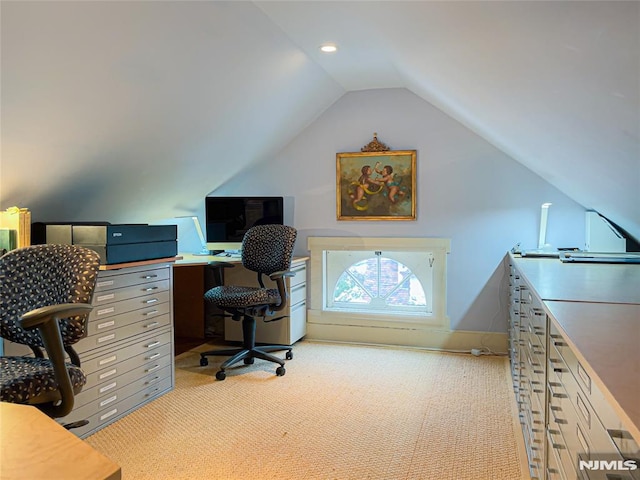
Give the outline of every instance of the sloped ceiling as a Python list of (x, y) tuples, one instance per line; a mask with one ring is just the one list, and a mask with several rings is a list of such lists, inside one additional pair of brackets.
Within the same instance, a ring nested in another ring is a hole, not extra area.
[[(448, 1), (386, 2), (257, 2), (258, 6), (301, 48), (348, 91), (384, 87), (405, 87), (442, 109), (587, 208), (597, 210), (640, 239), (640, 2), (511, 1), (471, 2)], [(318, 46), (326, 42), (334, 42), (340, 51), (330, 56), (319, 52)]]
[[(53, 222), (58, 211), (74, 211), (76, 220), (146, 221), (151, 210), (165, 217), (191, 212), (218, 183), (279, 151), (346, 91), (402, 86), (429, 101), (553, 184), (584, 207), (595, 209), (640, 239), (640, 2), (586, 2), (455, 2), (312, 2), (1, 2), (2, 68), (2, 160), (0, 164), (0, 208), (26, 204)], [(336, 42), (340, 51), (330, 56), (320, 54), (318, 47), (323, 42)], [(78, 204), (76, 195), (62, 196), (59, 191), (86, 191), (87, 202)], [(200, 174), (214, 169), (216, 176)]]

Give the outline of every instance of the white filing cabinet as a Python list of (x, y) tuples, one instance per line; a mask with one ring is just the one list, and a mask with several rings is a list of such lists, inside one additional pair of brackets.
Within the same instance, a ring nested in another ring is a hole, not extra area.
[[(295, 273), (295, 277), (285, 278), (289, 298), (284, 309), (276, 313), (275, 317), (285, 316), (279, 321), (268, 321), (274, 317), (267, 317), (266, 323), (260, 318), (256, 318), (256, 343), (262, 343), (292, 345), (306, 334), (306, 304), (307, 258), (294, 258), (290, 269)], [(258, 285), (256, 273), (243, 268), (240, 263), (233, 268), (226, 269), (224, 273), (225, 277), (224, 281), (226, 285), (242, 285), (247, 286)], [(225, 341), (242, 341), (242, 322), (233, 320), (227, 317), (225, 321)], [(267, 277), (266, 282), (271, 282)]]

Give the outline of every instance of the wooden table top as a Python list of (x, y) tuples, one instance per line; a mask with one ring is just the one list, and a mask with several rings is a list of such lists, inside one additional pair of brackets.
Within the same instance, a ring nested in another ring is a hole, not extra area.
[(11, 480), (62, 479), (67, 480), (121, 480), (121, 468), (36, 408), (32, 406), (0, 402), (0, 480)]

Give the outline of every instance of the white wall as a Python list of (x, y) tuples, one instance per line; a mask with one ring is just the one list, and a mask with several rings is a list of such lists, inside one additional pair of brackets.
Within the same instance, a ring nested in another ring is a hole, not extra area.
[[(294, 225), (300, 230), (296, 254), (306, 254), (307, 236), (366, 236), (445, 237), (453, 239), (448, 265), (448, 312), (453, 329), (481, 331), (505, 331), (507, 314), (504, 292), (499, 289), (503, 272), (501, 264), (507, 251), (519, 241), (525, 249), (537, 246), (540, 205), (548, 201), (554, 203), (549, 212), (548, 241), (555, 246), (584, 246), (584, 209), (546, 182), (431, 105), (405, 89), (382, 89), (347, 93), (272, 160), (240, 176), (232, 178), (214, 194), (279, 194), (294, 198)], [(396, 150), (417, 149), (418, 190), (417, 195), (417, 221), (399, 222), (369, 221), (336, 221), (335, 190), (335, 153), (340, 152), (357, 152), (372, 139), (373, 132), (378, 132), (378, 139)]]

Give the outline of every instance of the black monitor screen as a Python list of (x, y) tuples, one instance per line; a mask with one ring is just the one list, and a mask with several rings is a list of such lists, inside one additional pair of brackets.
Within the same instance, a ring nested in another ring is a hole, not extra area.
[(206, 197), (205, 204), (206, 230), (206, 242), (241, 242), (246, 231), (253, 226), (268, 224), (284, 224), (283, 197)]

